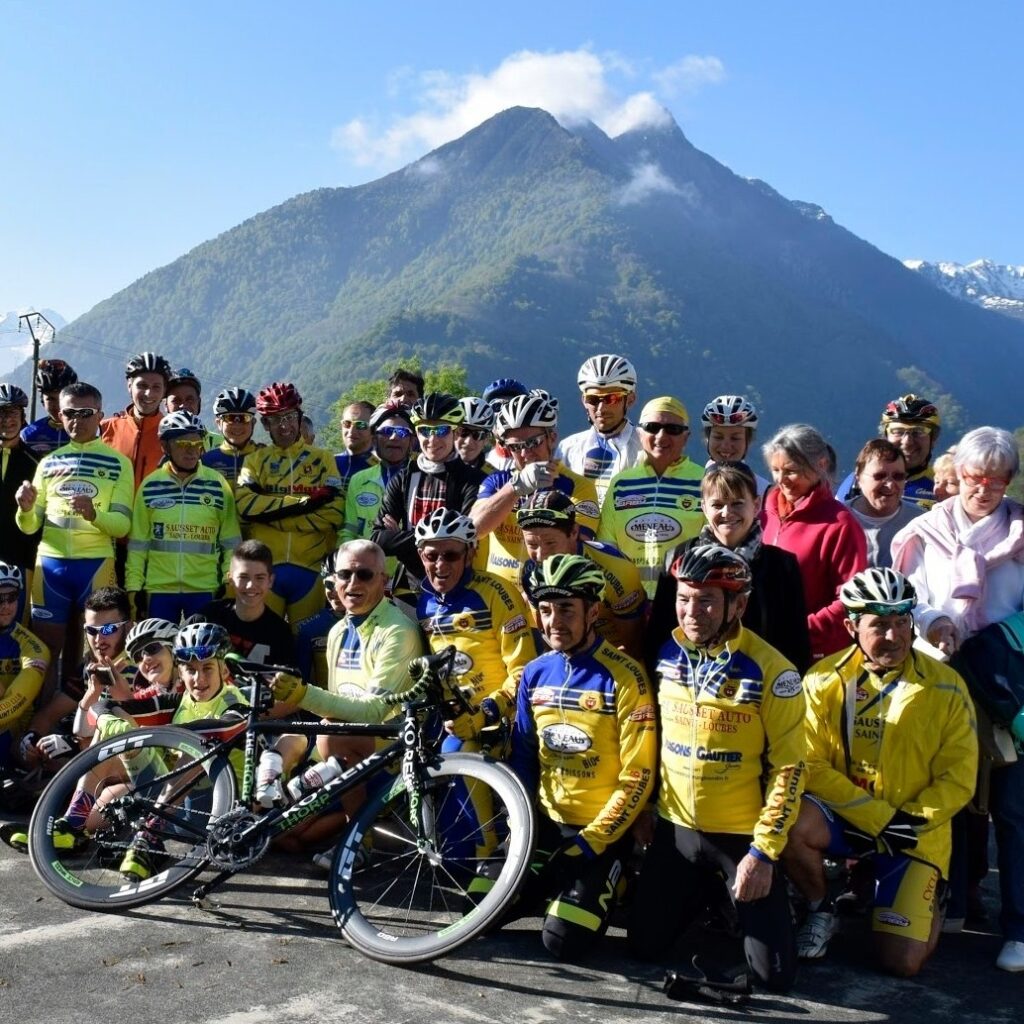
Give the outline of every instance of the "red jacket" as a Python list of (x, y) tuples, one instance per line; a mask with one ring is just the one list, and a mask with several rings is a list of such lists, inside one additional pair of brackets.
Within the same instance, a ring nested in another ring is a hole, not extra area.
[(803, 582), (812, 654), (815, 661), (849, 646), (850, 638), (843, 625), (845, 612), (837, 596), (839, 587), (855, 574), (867, 567), (866, 540), (862, 529), (852, 514), (834, 498), (825, 483), (820, 483), (799, 502), (785, 520), (780, 519), (778, 508), (779, 490), (773, 487), (766, 495), (763, 541), (791, 552), (797, 558)]
[(141, 426), (132, 413), (133, 406), (129, 407), (101, 422), (101, 437), (104, 442), (127, 457), (133, 463), (135, 487), (136, 491), (143, 479), (158, 467), (163, 457), (163, 451), (156, 432), (163, 414), (157, 413), (143, 418)]

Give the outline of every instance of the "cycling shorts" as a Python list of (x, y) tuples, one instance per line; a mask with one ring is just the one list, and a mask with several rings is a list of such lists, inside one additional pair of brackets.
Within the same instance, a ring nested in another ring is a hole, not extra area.
[(300, 622), (318, 612), (325, 606), (326, 600), (323, 584), (319, 572), (291, 563), (278, 563), (273, 566), (274, 580), (271, 592), (267, 594), (266, 604), (273, 611), (287, 619), (294, 632)]
[(33, 580), (31, 617), (34, 622), (41, 622), (45, 624), (66, 625), (73, 614), (80, 615), (86, 598), (96, 589), (117, 584), (113, 557), (99, 558), (68, 559), (46, 556), (42, 556)]
[(886, 854), (866, 849), (863, 841), (848, 834), (848, 823), (825, 804), (808, 793), (803, 798), (813, 801), (823, 813), (830, 830), (830, 841), (826, 856), (837, 858), (863, 858), (872, 866), (875, 879), (872, 925), (874, 931), (924, 942), (929, 940), (933, 921), (945, 897), (946, 886), (935, 866), (905, 854)]

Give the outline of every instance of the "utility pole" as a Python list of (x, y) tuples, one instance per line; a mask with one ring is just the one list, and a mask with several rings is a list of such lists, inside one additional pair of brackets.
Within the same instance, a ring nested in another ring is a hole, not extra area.
[(48, 339), (54, 338), (56, 330), (47, 318), (38, 312), (32, 312), (19, 315), (19, 331), (22, 321), (25, 321), (33, 341), (31, 404), (31, 412), (30, 421), (35, 421), (37, 409), (37, 391), (36, 378), (39, 361), (39, 351), (41, 335), (37, 333), (41, 320), (49, 330)]

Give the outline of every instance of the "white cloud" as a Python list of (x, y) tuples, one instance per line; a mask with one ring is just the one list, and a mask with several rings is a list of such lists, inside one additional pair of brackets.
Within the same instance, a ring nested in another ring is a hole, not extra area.
[[(365, 116), (355, 117), (334, 130), (331, 144), (360, 166), (391, 170), (421, 153), (457, 138), (499, 112), (513, 106), (542, 107), (567, 126), (589, 119), (613, 136), (643, 125), (665, 125), (671, 117), (651, 91), (627, 92), (615, 87), (619, 80), (635, 81), (642, 74), (635, 63), (616, 53), (598, 54), (586, 48), (549, 54), (526, 50), (511, 54), (490, 72), (458, 75), (437, 69), (417, 74), (404, 67), (391, 74), (386, 85), (390, 94), (411, 90), (412, 113), (395, 115), (380, 123)], [(685, 57), (666, 68), (646, 75), (665, 92), (692, 91), (699, 85), (720, 81), (725, 74), (721, 62), (715, 57)]]
[(629, 181), (618, 193), (617, 200), (620, 205), (628, 205), (640, 203), (657, 194), (679, 195), (688, 202), (695, 205), (698, 200), (698, 192), (691, 182), (680, 187), (667, 176), (657, 163), (649, 162), (636, 166)]
[(665, 68), (655, 72), (651, 76), (665, 97), (672, 97), (684, 94), (691, 94), (706, 86), (719, 84), (726, 78), (725, 69), (721, 60), (713, 56), (688, 55)]
[(442, 161), (436, 157), (432, 156), (428, 156), (409, 165), (405, 172), (413, 177), (430, 178), (434, 177), (442, 172), (443, 168)]

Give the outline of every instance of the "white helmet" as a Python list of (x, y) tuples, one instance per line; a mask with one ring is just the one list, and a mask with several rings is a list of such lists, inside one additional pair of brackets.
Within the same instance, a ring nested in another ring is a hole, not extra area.
[(580, 366), (577, 383), (581, 391), (598, 388), (618, 388), (628, 393), (636, 391), (637, 375), (633, 365), (627, 358), (614, 354), (602, 354), (591, 357)]
[(20, 591), (24, 585), (24, 578), (21, 569), (15, 565), (0, 561), (0, 586), (5, 587), (12, 587), (16, 588)]
[(557, 426), (558, 401), (550, 396), (547, 392), (538, 389), (528, 394), (514, 397), (501, 408), (495, 419), (494, 433), (500, 438), (505, 436), (509, 431), (529, 427), (553, 429)]
[(479, 397), (469, 396), (458, 399), (465, 413), (463, 425), (489, 431), (493, 431), (495, 419), (495, 414), (491, 405)]
[(758, 420), (757, 410), (749, 400), (740, 395), (723, 395), (715, 398), (705, 406), (701, 415), (701, 421), (704, 427), (709, 428), (715, 426), (741, 426), (751, 429), (757, 428)]
[(853, 617), (865, 612), (879, 615), (908, 614), (916, 604), (916, 592), (911, 582), (901, 573), (889, 567), (871, 567), (856, 574), (839, 589), (839, 599), (849, 615)]
[(446, 508), (439, 508), (416, 524), (414, 532), (416, 547), (421, 546), (435, 540), (458, 540), (473, 548), (477, 542), (477, 529), (472, 519), (468, 516)]

